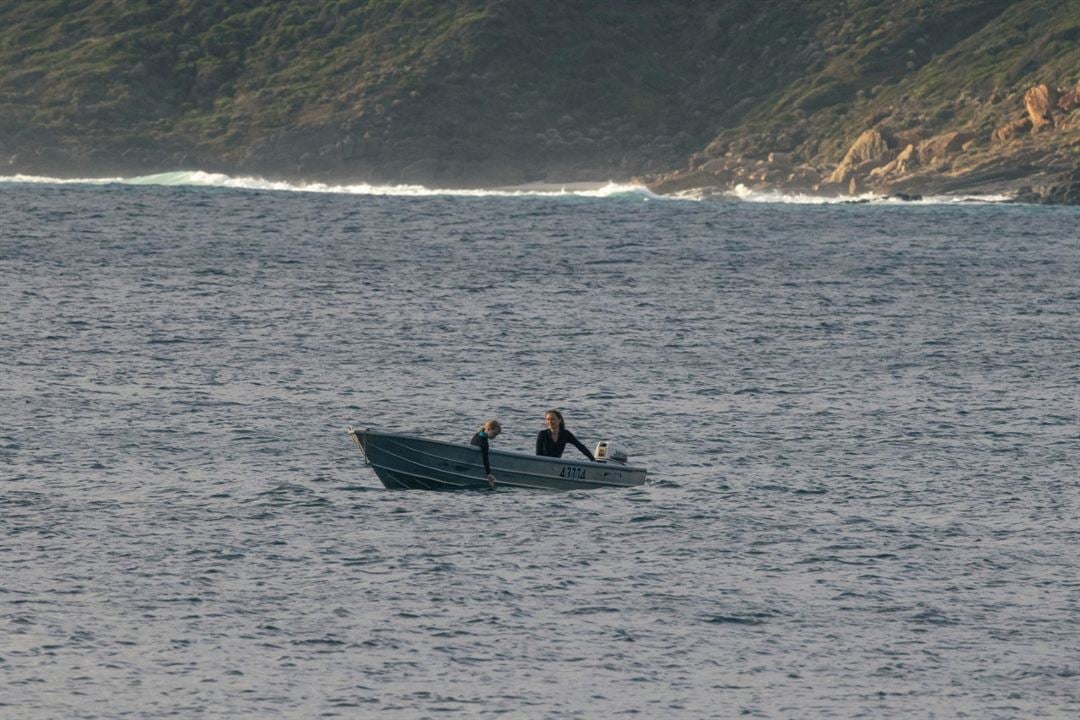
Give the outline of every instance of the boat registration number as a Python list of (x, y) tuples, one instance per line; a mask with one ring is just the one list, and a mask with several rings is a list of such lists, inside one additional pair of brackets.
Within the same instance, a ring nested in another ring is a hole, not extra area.
[(586, 474), (585, 468), (573, 467), (566, 467), (564, 466), (560, 473), (560, 477), (567, 479), (584, 479)]

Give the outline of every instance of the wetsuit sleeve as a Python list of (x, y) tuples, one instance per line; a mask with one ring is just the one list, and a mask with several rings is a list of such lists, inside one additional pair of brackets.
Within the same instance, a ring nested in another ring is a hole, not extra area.
[(536, 444), (536, 449), (535, 454), (539, 456), (544, 454), (544, 440), (543, 435), (545, 431), (541, 430), (537, 435)]
[(479, 444), (481, 451), (485, 474), (491, 474), (489, 459), (489, 445), (487, 437), (482, 437)]
[(485, 471), (485, 474), (491, 474), (488, 454), (489, 446), (488, 439), (485, 434), (479, 432), (471, 439), (470, 444), (479, 447), (481, 451), (482, 459)]
[(592, 454), (570, 431), (566, 430), (567, 440), (576, 447), (592, 461), (596, 461)]

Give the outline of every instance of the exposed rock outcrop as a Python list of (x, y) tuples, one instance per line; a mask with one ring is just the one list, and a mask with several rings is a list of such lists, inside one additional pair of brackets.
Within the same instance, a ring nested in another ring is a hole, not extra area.
[(1040, 84), (1029, 89), (1024, 96), (1024, 104), (1031, 122), (1033, 132), (1037, 132), (1044, 128), (1053, 127), (1054, 121), (1052, 114), (1058, 102), (1059, 94), (1056, 89), (1046, 84)]
[(1074, 170), (1073, 172), (1062, 175), (1050, 182), (1033, 187), (1024, 187), (1019, 190), (1016, 197), (1018, 201), (1031, 203), (1048, 204), (1080, 205), (1080, 170)]
[(889, 145), (881, 133), (876, 130), (865, 130), (849, 149), (840, 163), (825, 181), (828, 185), (844, 186), (850, 184), (851, 180), (867, 173), (872, 169), (888, 161), (891, 155)]
[[(657, 192), (698, 191), (705, 195), (718, 194), (741, 185), (751, 189), (857, 195), (867, 193), (909, 198), (922, 194), (1011, 194), (1026, 202), (1078, 204), (1080, 195), (1080, 82), (1070, 89), (1056, 89), (1047, 83), (1034, 86), (1022, 95), (1023, 112), (994, 130), (990, 137), (970, 129), (975, 124), (926, 137), (924, 128), (896, 110), (866, 116), (875, 127), (862, 131), (835, 167), (826, 171), (791, 146), (762, 154), (761, 143), (756, 145), (756, 160), (730, 150), (734, 143), (715, 143), (692, 159), (690, 169), (656, 177), (647, 184)], [(999, 104), (1003, 98), (995, 95), (987, 107)]]
[(924, 168), (943, 169), (953, 157), (963, 152), (974, 137), (973, 133), (965, 131), (953, 131), (922, 140), (916, 144), (908, 143), (900, 152), (895, 154), (882, 134), (874, 130), (863, 132), (848, 151), (843, 160), (822, 184), (821, 189), (840, 188), (853, 195), (872, 190), (877, 190), (890, 183)]
[(1032, 128), (1031, 118), (1024, 116), (1013, 120), (999, 127), (993, 132), (991, 140), (992, 144), (1002, 144), (1011, 141), (1014, 137), (1023, 132)]
[(1055, 114), (1055, 126), (1062, 129), (1080, 128), (1080, 81), (1074, 87), (1063, 92), (1060, 97), (1057, 104), (1057, 111)]
[(964, 131), (954, 131), (938, 135), (923, 141), (918, 146), (918, 156), (921, 164), (926, 165), (943, 162), (964, 151), (966, 144), (975, 137), (973, 133)]
[(1063, 93), (1057, 103), (1057, 107), (1062, 113), (1067, 114), (1072, 112), (1080, 107), (1080, 81), (1073, 88)]
[(893, 160), (882, 166), (873, 169), (870, 173), (871, 178), (885, 179), (893, 178), (911, 173), (920, 167), (920, 156), (914, 145), (908, 144)]

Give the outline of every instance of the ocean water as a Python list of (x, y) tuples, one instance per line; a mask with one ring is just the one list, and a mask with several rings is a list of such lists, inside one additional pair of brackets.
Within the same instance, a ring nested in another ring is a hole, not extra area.
[[(0, 181), (0, 718), (14, 718), (994, 718), (1080, 717), (1080, 209), (989, 203), (854, 204), (665, 200), (634, 189), (462, 194), (258, 186), (213, 178), (173, 185), (159, 177), (148, 184)], [(641, 489), (561, 493), (512, 491), (440, 493), (384, 490), (344, 432), (352, 424), (463, 442), (490, 416), (505, 428), (495, 447), (528, 451), (549, 407), (559, 407), (580, 439), (620, 441), (651, 478)]]

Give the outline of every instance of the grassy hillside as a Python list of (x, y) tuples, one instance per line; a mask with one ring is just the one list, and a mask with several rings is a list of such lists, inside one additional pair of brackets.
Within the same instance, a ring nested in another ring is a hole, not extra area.
[(409, 181), (460, 185), (621, 178), (695, 166), (731, 154), (747, 159), (780, 152), (816, 167), (835, 165), (863, 129), (880, 126), (893, 137), (963, 127), (985, 136), (1022, 109), (1021, 95), (1035, 82), (1066, 84), (1080, 81), (1080, 4), (1045, 0), (803, 0), (684, 2), (537, 3), (530, 0), (272, 0), (268, 1), (10, 0), (0, 5), (0, 170), (67, 172), (139, 172), (190, 167), (293, 177)]
[(1022, 97), (1026, 90), (1037, 83), (1074, 84), (1080, 79), (1080, 4), (1053, 0), (1021, 2), (1009, 0), (943, 0), (936, 2), (852, 3), (832, 3), (831, 16), (822, 16), (817, 31), (824, 45), (825, 59), (748, 112), (745, 117), (720, 133), (714, 151), (728, 143), (747, 152), (774, 150), (796, 152), (804, 161), (836, 163), (863, 128), (883, 125), (895, 135), (909, 130), (925, 136), (960, 126), (986, 138), (1010, 116), (1023, 110)]

